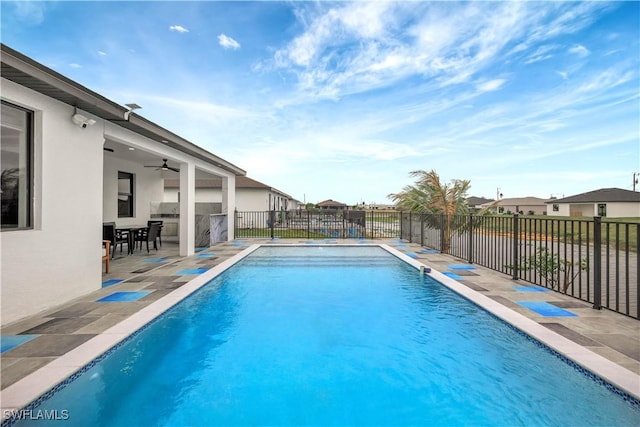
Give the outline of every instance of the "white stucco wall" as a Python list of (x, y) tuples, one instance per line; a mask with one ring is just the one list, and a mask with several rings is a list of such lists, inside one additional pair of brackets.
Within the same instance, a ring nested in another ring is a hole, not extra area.
[[(615, 203), (607, 203), (607, 217), (613, 218), (618, 217), (640, 217), (640, 203), (622, 203), (619, 202)], [(597, 204), (596, 209), (597, 211)]]
[[(103, 128), (99, 119), (94, 126), (82, 129), (71, 122), (73, 108), (2, 78), (2, 99), (35, 112), (35, 143), (34, 170), (36, 208), (34, 214), (35, 229), (20, 231), (5, 231), (0, 234), (1, 321), (3, 325), (59, 304), (100, 288), (101, 284), (101, 263), (102, 181)], [(88, 118), (92, 115), (83, 112)]]
[[(162, 200), (163, 196), (163, 180), (161, 171), (147, 168), (140, 164), (112, 157), (105, 154), (104, 159), (103, 207), (103, 222), (116, 222), (117, 225), (145, 225), (150, 218), (150, 202)], [(117, 194), (118, 172), (120, 171), (134, 174), (134, 199), (135, 203), (134, 208), (134, 217), (130, 218), (118, 218), (117, 209)]]
[[(577, 216), (592, 217), (598, 215), (598, 203), (587, 203), (577, 204), (559, 203), (559, 212), (552, 212), (552, 204), (547, 205), (547, 214), (551, 216)], [(606, 218), (640, 217), (640, 203), (606, 202)]]
[(547, 205), (546, 211), (548, 216), (569, 216), (570, 212), (569, 211), (569, 205), (567, 204), (558, 204), (558, 211), (553, 211), (553, 203), (551, 203)]

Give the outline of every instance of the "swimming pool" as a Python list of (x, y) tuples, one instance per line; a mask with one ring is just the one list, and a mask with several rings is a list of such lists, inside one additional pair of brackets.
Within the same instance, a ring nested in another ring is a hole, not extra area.
[(638, 405), (626, 401), (541, 346), (492, 316), (378, 247), (318, 247), (262, 247), (140, 332), (41, 404), (37, 409), (69, 412), (64, 425), (265, 425), (461, 425), (630, 425), (639, 419)]

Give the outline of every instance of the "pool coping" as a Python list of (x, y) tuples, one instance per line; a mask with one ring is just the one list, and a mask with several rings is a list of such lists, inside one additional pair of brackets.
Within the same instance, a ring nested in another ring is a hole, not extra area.
[[(154, 302), (72, 350), (2, 390), (2, 409), (4, 414), (24, 408), (91, 362), (117, 345), (259, 248), (279, 246), (290, 247), (308, 247), (314, 244), (261, 243), (250, 246)], [(453, 291), (584, 368), (637, 399), (640, 399), (640, 376), (635, 373), (576, 343), (488, 297), (435, 270), (424, 273)], [(420, 271), (425, 264), (384, 243), (371, 242), (364, 244), (333, 244), (329, 246), (350, 246), (354, 247), (371, 246), (379, 247)], [(319, 242), (317, 246), (328, 246)]]

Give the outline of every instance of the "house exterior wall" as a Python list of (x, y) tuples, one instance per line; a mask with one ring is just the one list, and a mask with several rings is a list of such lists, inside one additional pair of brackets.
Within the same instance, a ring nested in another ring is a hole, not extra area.
[(100, 288), (102, 263), (100, 242), (102, 233), (102, 171), (103, 139), (101, 120), (95, 117), (96, 125), (83, 129), (72, 123), (73, 107), (44, 96), (2, 78), (2, 100), (34, 111), (34, 228), (29, 230), (3, 231), (0, 235), (0, 276), (2, 287), (2, 325), (7, 324), (80, 296)]
[[(143, 167), (142, 165), (124, 160), (105, 156), (104, 161), (103, 206), (103, 222), (115, 222), (119, 225), (145, 225), (150, 218), (151, 213), (150, 208), (152, 201), (162, 200), (163, 196), (163, 179), (160, 171), (151, 170)], [(134, 174), (134, 216), (130, 218), (118, 218), (117, 205), (118, 189), (117, 187), (119, 171), (126, 172)]]
[(504, 204), (506, 205), (499, 205), (504, 208), (504, 214), (508, 211), (512, 213), (521, 212), (525, 215), (530, 211), (533, 211), (537, 215), (542, 215), (546, 210), (546, 205), (522, 205)]
[(554, 211), (553, 208), (553, 203), (551, 203), (546, 206), (546, 211), (548, 216), (570, 216), (570, 205), (568, 204), (557, 203), (558, 211)]
[[(591, 217), (599, 215), (598, 208), (599, 203), (558, 203), (559, 211), (555, 212), (553, 210), (553, 204), (549, 204), (547, 207), (547, 214), (551, 216), (578, 216)], [(609, 218), (640, 217), (640, 203), (618, 202), (606, 202), (606, 217)]]

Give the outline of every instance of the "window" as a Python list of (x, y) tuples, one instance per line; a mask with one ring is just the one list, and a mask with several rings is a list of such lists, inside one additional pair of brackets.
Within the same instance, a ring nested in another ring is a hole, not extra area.
[(558, 212), (559, 210), (559, 204), (555, 204), (554, 202), (552, 209), (553, 209), (553, 212)]
[(32, 128), (33, 120), (33, 112), (2, 101), (0, 118), (1, 128), (0, 142), (1, 196), (1, 217), (0, 221), (2, 230), (32, 229), (33, 223), (33, 179), (32, 175), (33, 169), (33, 132)]
[(606, 217), (606, 204), (598, 204), (598, 216), (602, 217)]
[(134, 175), (130, 173), (118, 171), (118, 218), (126, 218), (134, 216)]

